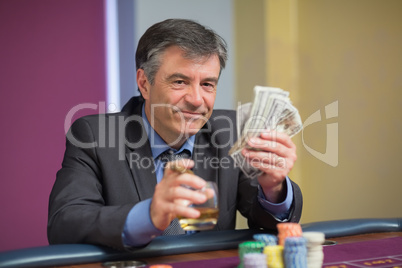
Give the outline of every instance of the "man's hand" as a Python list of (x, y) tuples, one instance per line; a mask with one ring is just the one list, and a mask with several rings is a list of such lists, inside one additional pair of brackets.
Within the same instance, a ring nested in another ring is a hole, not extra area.
[(268, 201), (275, 203), (281, 202), (285, 199), (284, 182), (286, 177), (292, 168), (297, 158), (295, 145), (287, 134), (273, 131), (265, 131), (258, 137), (252, 138), (248, 141), (248, 145), (252, 148), (247, 149), (243, 149), (242, 153), (252, 165), (254, 167), (264, 172), (263, 174), (258, 177), (258, 181), (261, 186)]
[(194, 165), (194, 161), (188, 159), (184, 159), (173, 162), (167, 163), (162, 180), (156, 185), (150, 209), (150, 213), (151, 219), (155, 227), (161, 230), (165, 230), (169, 225), (172, 220), (178, 216), (182, 216), (190, 218), (197, 218), (200, 216), (200, 212), (195, 209), (188, 207), (188, 204), (194, 203), (199, 204), (206, 201), (206, 196), (203, 194), (186, 188), (180, 185), (186, 185), (199, 190), (205, 186), (205, 181), (201, 178), (195, 175), (187, 173), (181, 173), (172, 170), (168, 167), (173, 163), (190, 170)]

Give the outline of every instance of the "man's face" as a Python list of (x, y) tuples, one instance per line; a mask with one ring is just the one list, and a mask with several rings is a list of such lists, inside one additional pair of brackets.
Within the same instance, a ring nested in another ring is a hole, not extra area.
[(155, 76), (153, 85), (150, 84), (144, 73), (141, 69), (137, 71), (137, 81), (142, 94), (145, 100), (145, 112), (149, 121), (157, 133), (169, 144), (173, 147), (180, 147), (189, 136), (196, 134), (211, 116), (216, 95), (217, 84), (220, 70), (220, 63), (217, 55), (203, 58), (191, 59), (183, 57), (183, 51), (176, 46), (172, 46), (165, 51), (161, 58), (161, 65)]

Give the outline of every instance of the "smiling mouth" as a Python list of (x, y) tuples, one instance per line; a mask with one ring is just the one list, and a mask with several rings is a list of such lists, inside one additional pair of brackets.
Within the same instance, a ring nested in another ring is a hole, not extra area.
[(204, 118), (206, 113), (201, 112), (185, 111), (178, 111), (177, 113), (182, 115), (184, 118), (189, 119), (194, 119), (192, 120), (197, 119)]

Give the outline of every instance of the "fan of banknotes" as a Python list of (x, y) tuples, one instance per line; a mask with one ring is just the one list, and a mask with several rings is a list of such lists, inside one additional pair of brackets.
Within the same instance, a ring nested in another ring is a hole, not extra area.
[(286, 133), (291, 137), (298, 133), (302, 128), (302, 122), (298, 111), (291, 103), (289, 96), (289, 92), (283, 90), (279, 88), (269, 87), (255, 86), (254, 91), (255, 95), (253, 103), (247, 103), (239, 106), (237, 110), (237, 125), (238, 139), (229, 152), (230, 156), (234, 159), (235, 165), (239, 167), (247, 177), (251, 178), (261, 175), (261, 171), (251, 166), (241, 153), (242, 149), (250, 146), (246, 143), (250, 138), (258, 136), (265, 130), (273, 130)]

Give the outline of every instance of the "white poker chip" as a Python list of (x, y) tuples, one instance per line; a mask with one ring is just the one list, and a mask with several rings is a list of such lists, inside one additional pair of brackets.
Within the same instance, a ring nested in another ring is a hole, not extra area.
[(303, 236), (307, 241), (307, 245), (312, 244), (323, 244), (325, 240), (325, 234), (321, 232), (305, 232), (304, 231)]
[(322, 245), (325, 241), (325, 234), (321, 232), (305, 232), (304, 231), (303, 236), (306, 240), (307, 256), (307, 267), (310, 268), (320, 267), (321, 268), (323, 263), (324, 257), (323, 247)]
[(245, 253), (243, 257), (243, 267), (245, 268), (262, 267), (266, 267), (266, 255), (262, 253)]
[(307, 250), (310, 252), (321, 252), (323, 251), (323, 247), (321, 246), (318, 246), (314, 247), (307, 247)]

